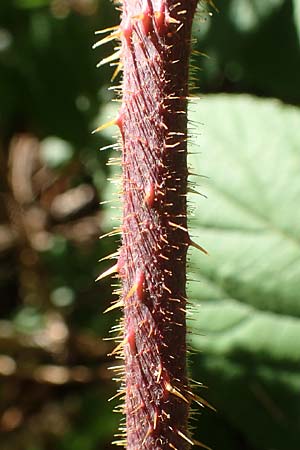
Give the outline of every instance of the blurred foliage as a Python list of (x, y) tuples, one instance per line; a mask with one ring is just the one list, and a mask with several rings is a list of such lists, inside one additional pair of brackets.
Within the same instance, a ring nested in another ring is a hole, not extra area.
[[(300, 109), (285, 105), (275, 100), (258, 99), (244, 95), (221, 95), (204, 97), (190, 117), (203, 123), (203, 134), (195, 139), (192, 149), (203, 149), (203, 156), (190, 155), (190, 163), (197, 174), (200, 170), (209, 177), (201, 181), (201, 189), (209, 198), (197, 202), (191, 228), (211, 254), (207, 259), (199, 252), (191, 251), (191, 271), (195, 280), (190, 287), (190, 295), (195, 301), (195, 310), (191, 324), (193, 332), (192, 345), (199, 353), (194, 358), (194, 369), (198, 378), (210, 387), (210, 396), (219, 413), (230, 425), (226, 433), (232, 439), (230, 428), (235, 428), (251, 448), (258, 449), (297, 450), (300, 445), (299, 423), (300, 415), (299, 393), (300, 377), (300, 303), (300, 212), (298, 207), (300, 192)], [(213, 448), (226, 448), (216, 436)], [(240, 449), (240, 444), (231, 444), (228, 449)], [(205, 439), (211, 439), (207, 431)]]
[[(102, 450), (115, 448), (110, 443), (119, 420), (106, 400), (116, 392), (108, 368), (113, 362), (106, 356), (113, 344), (100, 338), (107, 337), (117, 315), (102, 315), (112, 298), (109, 282), (95, 285), (94, 280), (106, 264), (97, 261), (117, 248), (117, 238), (99, 240), (98, 236), (109, 230), (118, 211), (112, 213), (98, 203), (113, 196), (106, 180), (110, 168), (105, 165), (110, 151), (98, 153), (98, 148), (113, 143), (110, 132), (92, 136), (91, 131), (111, 114), (111, 91), (107, 91), (112, 68), (96, 69), (97, 61), (110, 53), (111, 47), (93, 52), (94, 31), (116, 24), (118, 19), (110, 0), (0, 0), (0, 232), (0, 442), (1, 450)], [(195, 208), (194, 233), (211, 254), (208, 259), (191, 253), (192, 277), (201, 282), (190, 285), (190, 293), (195, 302), (192, 342), (197, 351), (193, 358), (193, 377), (211, 386), (208, 395), (218, 409), (218, 415), (206, 412), (193, 420), (198, 438), (221, 450), (295, 450), (300, 447), (298, 394), (300, 381), (297, 339), (299, 332), (299, 276), (298, 219), (299, 111), (271, 101), (220, 95), (194, 106), (193, 121), (205, 123), (195, 144), (203, 153), (190, 162), (201, 173), (210, 178), (193, 180), (209, 195), (209, 200), (191, 200)], [(198, 40), (193, 64), (202, 69), (196, 76), (202, 93), (249, 93), (262, 97), (271, 96), (295, 105), (300, 101), (298, 75), (300, 71), (300, 0), (226, 0), (214, 2), (219, 9), (211, 19), (201, 12), (193, 30)]]
[(199, 83), (202, 91), (221, 91), (250, 92), (262, 96), (273, 96), (292, 103), (300, 103), (300, 94), (298, 76), (300, 69), (300, 48), (299, 29), (300, 13), (299, 0), (219, 0), (216, 4), (220, 11), (214, 13), (213, 18), (201, 23), (201, 18), (195, 25), (195, 32), (198, 39), (197, 49), (207, 54), (209, 58), (197, 60), (196, 65), (202, 68)]

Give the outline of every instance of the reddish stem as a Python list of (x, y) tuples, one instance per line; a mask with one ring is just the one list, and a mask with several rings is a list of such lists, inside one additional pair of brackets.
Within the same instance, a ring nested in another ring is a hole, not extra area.
[(121, 30), (121, 61), (123, 65), (123, 100), (117, 121), (122, 135), (123, 197), (122, 245), (117, 266), (122, 283), (122, 295), (124, 310), (124, 337), (125, 377), (126, 445), (128, 450), (186, 450), (192, 442), (187, 429), (190, 401), (186, 364), (186, 253), (191, 242), (187, 229), (186, 205), (187, 185), (187, 116), (188, 68), (192, 20), (198, 0), (123, 0)]

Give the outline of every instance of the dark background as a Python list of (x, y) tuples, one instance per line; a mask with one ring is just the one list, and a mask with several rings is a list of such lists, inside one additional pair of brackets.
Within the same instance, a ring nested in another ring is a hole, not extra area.
[[(114, 363), (106, 356), (112, 347), (111, 341), (103, 341), (118, 314), (101, 314), (111, 303), (111, 290), (109, 280), (97, 285), (94, 281), (104, 266), (97, 261), (117, 248), (117, 238), (97, 239), (107, 229), (104, 207), (98, 204), (105, 198), (106, 181), (110, 167), (105, 166), (110, 152), (98, 152), (99, 147), (113, 143), (108, 134), (91, 135), (91, 131), (106, 118), (102, 107), (110, 103), (112, 94), (107, 89), (113, 69), (107, 66), (96, 69), (97, 62), (112, 51), (112, 46), (95, 50), (90, 49), (95, 41), (94, 31), (116, 24), (118, 19), (110, 0), (1, 0), (0, 7), (0, 327), (0, 450), (102, 450), (112, 448), (111, 441), (119, 420), (118, 415), (112, 413), (113, 405), (106, 400), (117, 391), (109, 367)], [(262, 97), (276, 97), (286, 103), (298, 105), (300, 101), (300, 82), (299, 19), (295, 16), (298, 3), (291, 1), (219, 0), (212, 19), (200, 12), (195, 22), (194, 32), (199, 41), (195, 47), (208, 56), (195, 56), (193, 64), (198, 66), (196, 86), (200, 93), (249, 93)], [(210, 443), (216, 433), (223, 437), (218, 450), (271, 450), (268, 446), (253, 447), (242, 432), (224, 415), (209, 413), (205, 414), (205, 442)]]

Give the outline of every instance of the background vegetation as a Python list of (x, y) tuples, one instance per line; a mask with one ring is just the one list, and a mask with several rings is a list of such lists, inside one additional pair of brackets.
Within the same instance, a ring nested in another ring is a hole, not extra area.
[[(109, 0), (0, 0), (0, 173), (0, 445), (2, 450), (112, 450), (111, 440), (119, 419), (107, 401), (116, 391), (109, 369), (113, 362), (106, 356), (113, 344), (100, 338), (107, 337), (117, 315), (102, 315), (112, 298), (109, 282), (96, 285), (93, 281), (106, 265), (97, 261), (117, 247), (117, 239), (97, 239), (114, 224), (114, 211), (98, 204), (112, 195), (112, 187), (106, 183), (112, 167), (106, 166), (107, 158), (117, 156), (114, 150), (98, 152), (99, 147), (115, 142), (111, 134), (91, 135), (91, 129), (109, 117), (111, 91), (107, 91), (113, 68), (96, 69), (96, 63), (111, 50), (93, 51), (94, 31), (118, 23), (116, 14)], [(191, 280), (189, 291), (193, 301), (191, 375), (209, 386), (209, 391), (198, 391), (217, 407), (217, 414), (206, 411), (195, 414), (193, 424), (197, 438), (220, 450), (298, 450), (300, 446), (300, 349), (300, 177), (300, 86), (300, 2), (296, 0), (220, 0), (216, 3), (220, 11), (207, 20), (201, 13), (195, 24), (196, 50), (209, 56), (194, 55), (196, 93), (201, 91), (202, 101), (191, 105), (192, 154), (189, 161), (195, 171), (208, 177), (191, 179), (208, 199), (191, 194), (191, 224), (195, 238), (210, 251), (210, 257), (190, 253)]]

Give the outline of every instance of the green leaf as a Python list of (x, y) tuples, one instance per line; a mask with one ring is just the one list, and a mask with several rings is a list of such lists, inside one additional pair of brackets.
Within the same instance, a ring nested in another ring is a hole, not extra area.
[(209, 251), (209, 257), (191, 249), (191, 270), (194, 281), (190, 286), (190, 296), (194, 299), (195, 311), (191, 324), (193, 331), (192, 344), (201, 354), (196, 355), (194, 369), (203, 382), (212, 388), (211, 397), (220, 414), (256, 449), (295, 450), (300, 448), (299, 424), (300, 414), (299, 390), (300, 382), (300, 187), (300, 113), (297, 108), (284, 106), (276, 100), (260, 100), (243, 95), (239, 96), (220, 95), (204, 97), (194, 109), (190, 119), (203, 124), (192, 148), (199, 154), (189, 156), (193, 171), (208, 176), (200, 181), (200, 191), (209, 196), (207, 200), (201, 197), (195, 206), (194, 218), (190, 223), (195, 240)]

